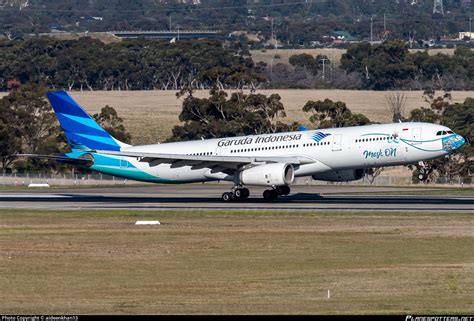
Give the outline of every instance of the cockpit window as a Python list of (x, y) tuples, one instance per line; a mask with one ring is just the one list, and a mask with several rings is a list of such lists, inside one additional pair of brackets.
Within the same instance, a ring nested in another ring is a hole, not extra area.
[(453, 131), (450, 130), (446, 132), (449, 134), (454, 134)]
[(442, 135), (442, 131), (438, 131), (436, 134), (436, 136), (438, 136)]

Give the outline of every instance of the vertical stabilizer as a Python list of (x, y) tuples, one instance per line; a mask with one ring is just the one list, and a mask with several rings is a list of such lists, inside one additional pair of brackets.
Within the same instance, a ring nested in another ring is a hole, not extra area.
[(121, 142), (114, 138), (107, 132), (64, 91), (46, 93), (47, 97), (52, 106), (56, 116), (71, 148), (75, 150), (104, 150), (119, 151), (125, 147), (131, 146)]

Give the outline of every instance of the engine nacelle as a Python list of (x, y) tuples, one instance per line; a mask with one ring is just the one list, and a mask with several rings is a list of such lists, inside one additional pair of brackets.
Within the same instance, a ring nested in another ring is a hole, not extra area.
[(350, 169), (346, 170), (339, 170), (321, 173), (316, 174), (312, 175), (313, 180), (332, 181), (337, 182), (358, 180), (364, 177), (366, 171), (363, 169)]
[(241, 184), (248, 185), (275, 186), (290, 185), (294, 180), (294, 168), (291, 164), (283, 163), (271, 163), (273, 164), (268, 164), (256, 166), (242, 171), (239, 174), (239, 179)]

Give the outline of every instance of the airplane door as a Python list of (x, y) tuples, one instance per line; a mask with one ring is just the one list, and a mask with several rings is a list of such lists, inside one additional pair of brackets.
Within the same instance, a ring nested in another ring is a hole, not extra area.
[(217, 156), (221, 155), (221, 147), (217, 147), (216, 150), (216, 154)]
[(332, 151), (340, 151), (342, 150), (341, 146), (342, 136), (341, 134), (338, 134), (333, 136), (332, 149)]
[(415, 144), (419, 144), (423, 143), (421, 141), (422, 138), (421, 137), (422, 128), (413, 128), (412, 131), (412, 136), (410, 140), (413, 142), (411, 142), (414, 146)]

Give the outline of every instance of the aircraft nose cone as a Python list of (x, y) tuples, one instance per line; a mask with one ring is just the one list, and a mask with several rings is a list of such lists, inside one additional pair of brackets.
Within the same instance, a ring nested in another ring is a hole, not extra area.
[(453, 143), (453, 149), (458, 149), (462, 147), (465, 143), (466, 142), (464, 138), (460, 135), (456, 135), (456, 138), (454, 142)]
[(442, 141), (443, 149), (447, 152), (449, 153), (460, 148), (461, 146), (465, 144), (465, 140), (461, 135), (453, 134), (455, 135), (448, 136), (443, 138)]

